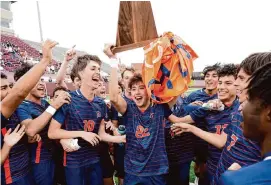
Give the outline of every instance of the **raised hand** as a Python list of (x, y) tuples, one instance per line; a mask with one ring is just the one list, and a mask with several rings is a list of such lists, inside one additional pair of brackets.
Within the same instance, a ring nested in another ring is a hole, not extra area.
[(114, 47), (114, 45), (110, 44), (106, 44), (105, 43), (103, 52), (110, 58), (114, 58), (115, 56), (112, 51), (112, 50)]
[(68, 62), (75, 58), (76, 54), (76, 51), (74, 50), (75, 44), (73, 47), (66, 52), (64, 59), (64, 61)]
[(52, 61), (52, 50), (58, 43), (55, 41), (47, 40), (43, 43), (42, 48), (43, 59), (47, 60), (50, 64)]
[[(23, 136), (25, 133), (25, 127), (24, 125), (17, 125), (13, 132), (11, 134), (11, 129), (9, 129), (6, 133), (4, 137), (4, 142), (7, 146), (11, 147), (15, 145)], [(21, 126), (21, 128), (19, 127)]]

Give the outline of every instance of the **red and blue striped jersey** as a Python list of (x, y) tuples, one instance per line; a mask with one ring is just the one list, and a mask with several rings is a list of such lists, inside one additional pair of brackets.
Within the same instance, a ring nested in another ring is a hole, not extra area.
[(227, 135), (227, 141), (224, 148), (219, 161), (218, 166), (215, 177), (214, 178), (214, 184), (217, 184), (222, 173), (224, 173), (233, 163), (237, 163), (242, 167), (244, 167), (258, 162), (262, 160), (261, 155), (260, 145), (258, 142), (250, 140), (244, 137), (242, 127), (240, 126), (243, 121), (243, 117), (240, 112), (236, 112), (232, 117), (231, 124), (223, 131), (228, 134)]
[[(195, 136), (191, 133), (183, 133), (179, 136), (173, 136), (170, 127), (170, 123), (168, 128), (168, 124), (165, 129), (166, 135), (166, 147), (168, 156), (169, 164), (170, 166), (185, 163), (191, 161), (194, 159), (194, 146), (193, 144)], [(184, 106), (182, 105), (175, 105), (172, 110), (174, 115), (178, 117), (183, 117), (189, 114), (184, 110)], [(192, 110), (199, 108), (196, 106), (192, 106), (188, 105), (191, 112)]]
[[(107, 107), (105, 103), (102, 99), (98, 97), (94, 97), (92, 101), (87, 100), (82, 94), (80, 90), (75, 90), (77, 91), (70, 92), (71, 98), (71, 103), (63, 105), (56, 113), (53, 118), (61, 124), (64, 124), (65, 129), (69, 131), (79, 131), (92, 132), (98, 134), (98, 132), (101, 121), (107, 117)], [(64, 166), (73, 167), (79, 167), (95, 163), (99, 161), (99, 146), (93, 146), (89, 143), (81, 138), (78, 138), (78, 143), (81, 148), (79, 150), (72, 152), (67, 152), (69, 153), (64, 152), (64, 158), (63, 160)]]
[[(53, 153), (54, 149), (53, 141), (52, 140), (48, 138), (48, 133), (49, 123), (38, 133), (41, 137), (41, 141), (33, 143), (30, 144), (31, 152), (31, 162), (36, 163), (40, 163), (41, 161), (45, 161), (52, 160)], [(39, 104), (29, 101), (26, 100), (22, 102), (22, 104), (18, 107), (17, 111), (19, 119), (20, 123), (21, 122), (27, 119), (35, 119), (41, 115), (46, 109), (49, 105), (48, 101), (42, 100), (40, 106)]]
[[(203, 108), (201, 108), (190, 113), (191, 118), (197, 123), (201, 120), (203, 119), (206, 121), (207, 125), (207, 131), (211, 133), (221, 134), (222, 132), (231, 122), (232, 113), (236, 112), (238, 109), (240, 104), (239, 103), (238, 99), (235, 99), (231, 106), (225, 106), (225, 109), (222, 111), (209, 111)], [(207, 169), (210, 175), (214, 176), (216, 172), (217, 167), (222, 151), (222, 150), (217, 148), (209, 143), (208, 148), (208, 153), (209, 153), (207, 161)]]
[[(28, 140), (26, 135), (24, 135), (22, 139), (16, 144), (14, 145), (10, 151), (8, 158), (6, 159), (1, 167), (2, 168), (1, 175), (3, 177), (5, 177), (5, 182), (6, 184), (10, 184), (15, 182), (21, 179), (27, 175), (30, 171), (30, 161), (28, 147)], [(1, 115), (1, 120), (3, 125), (3, 122), (6, 126), (1, 129), (1, 135), (4, 136), (11, 127), (12, 131), (13, 131), (20, 122), (18, 117), (17, 114), (17, 109), (8, 120)]]
[(142, 113), (135, 104), (127, 101), (127, 109), (124, 115), (123, 115), (125, 120), (127, 117), (127, 122), (125, 122), (126, 130), (126, 147), (124, 163), (124, 168), (126, 173), (135, 175), (140, 176), (144, 176), (159, 175), (168, 173), (168, 160), (166, 152), (164, 131), (165, 125), (165, 119), (169, 117), (172, 113), (167, 104), (154, 104), (148, 107), (149, 108)]

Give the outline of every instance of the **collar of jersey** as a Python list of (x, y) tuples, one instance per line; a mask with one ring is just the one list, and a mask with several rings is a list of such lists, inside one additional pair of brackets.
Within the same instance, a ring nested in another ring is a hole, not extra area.
[(80, 89), (78, 89), (74, 92), (76, 92), (76, 94), (84, 100), (88, 102), (93, 102), (96, 97), (95, 94), (93, 100), (91, 101), (84, 97), (81, 92)]

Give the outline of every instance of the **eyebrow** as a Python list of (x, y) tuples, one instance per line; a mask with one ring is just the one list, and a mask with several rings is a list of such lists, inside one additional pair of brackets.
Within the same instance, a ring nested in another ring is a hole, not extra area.
[(5, 88), (9, 86), (7, 85), (3, 85), (5, 86), (1, 86), (1, 88)]

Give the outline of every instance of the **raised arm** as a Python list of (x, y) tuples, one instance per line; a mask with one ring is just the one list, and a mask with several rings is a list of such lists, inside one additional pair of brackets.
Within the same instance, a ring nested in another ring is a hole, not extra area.
[(67, 89), (67, 86), (65, 82), (65, 77), (67, 68), (69, 63), (76, 55), (76, 50), (75, 52), (74, 47), (71, 48), (73, 49), (68, 50), (65, 55), (64, 59), (59, 70), (57, 74), (56, 81), (56, 85), (59, 86), (63, 87)]
[(16, 82), (14, 86), (9, 93), (3, 100), (1, 103), (1, 112), (4, 117), (9, 118), (29, 93), (34, 87), (35, 86), (46, 69), (47, 66), (51, 63), (52, 59), (52, 49), (57, 43), (58, 42), (47, 40), (46, 40), (42, 48), (43, 57), (39, 63), (37, 64), (28, 72), (21, 78)]
[(110, 45), (107, 45), (104, 50), (104, 52), (111, 60), (111, 71), (109, 83), (109, 92), (110, 100), (113, 105), (116, 109), (116, 110), (122, 114), (126, 112), (127, 106), (127, 104), (123, 97), (118, 93), (118, 72), (117, 70), (118, 62), (115, 56), (112, 54), (111, 47)]

